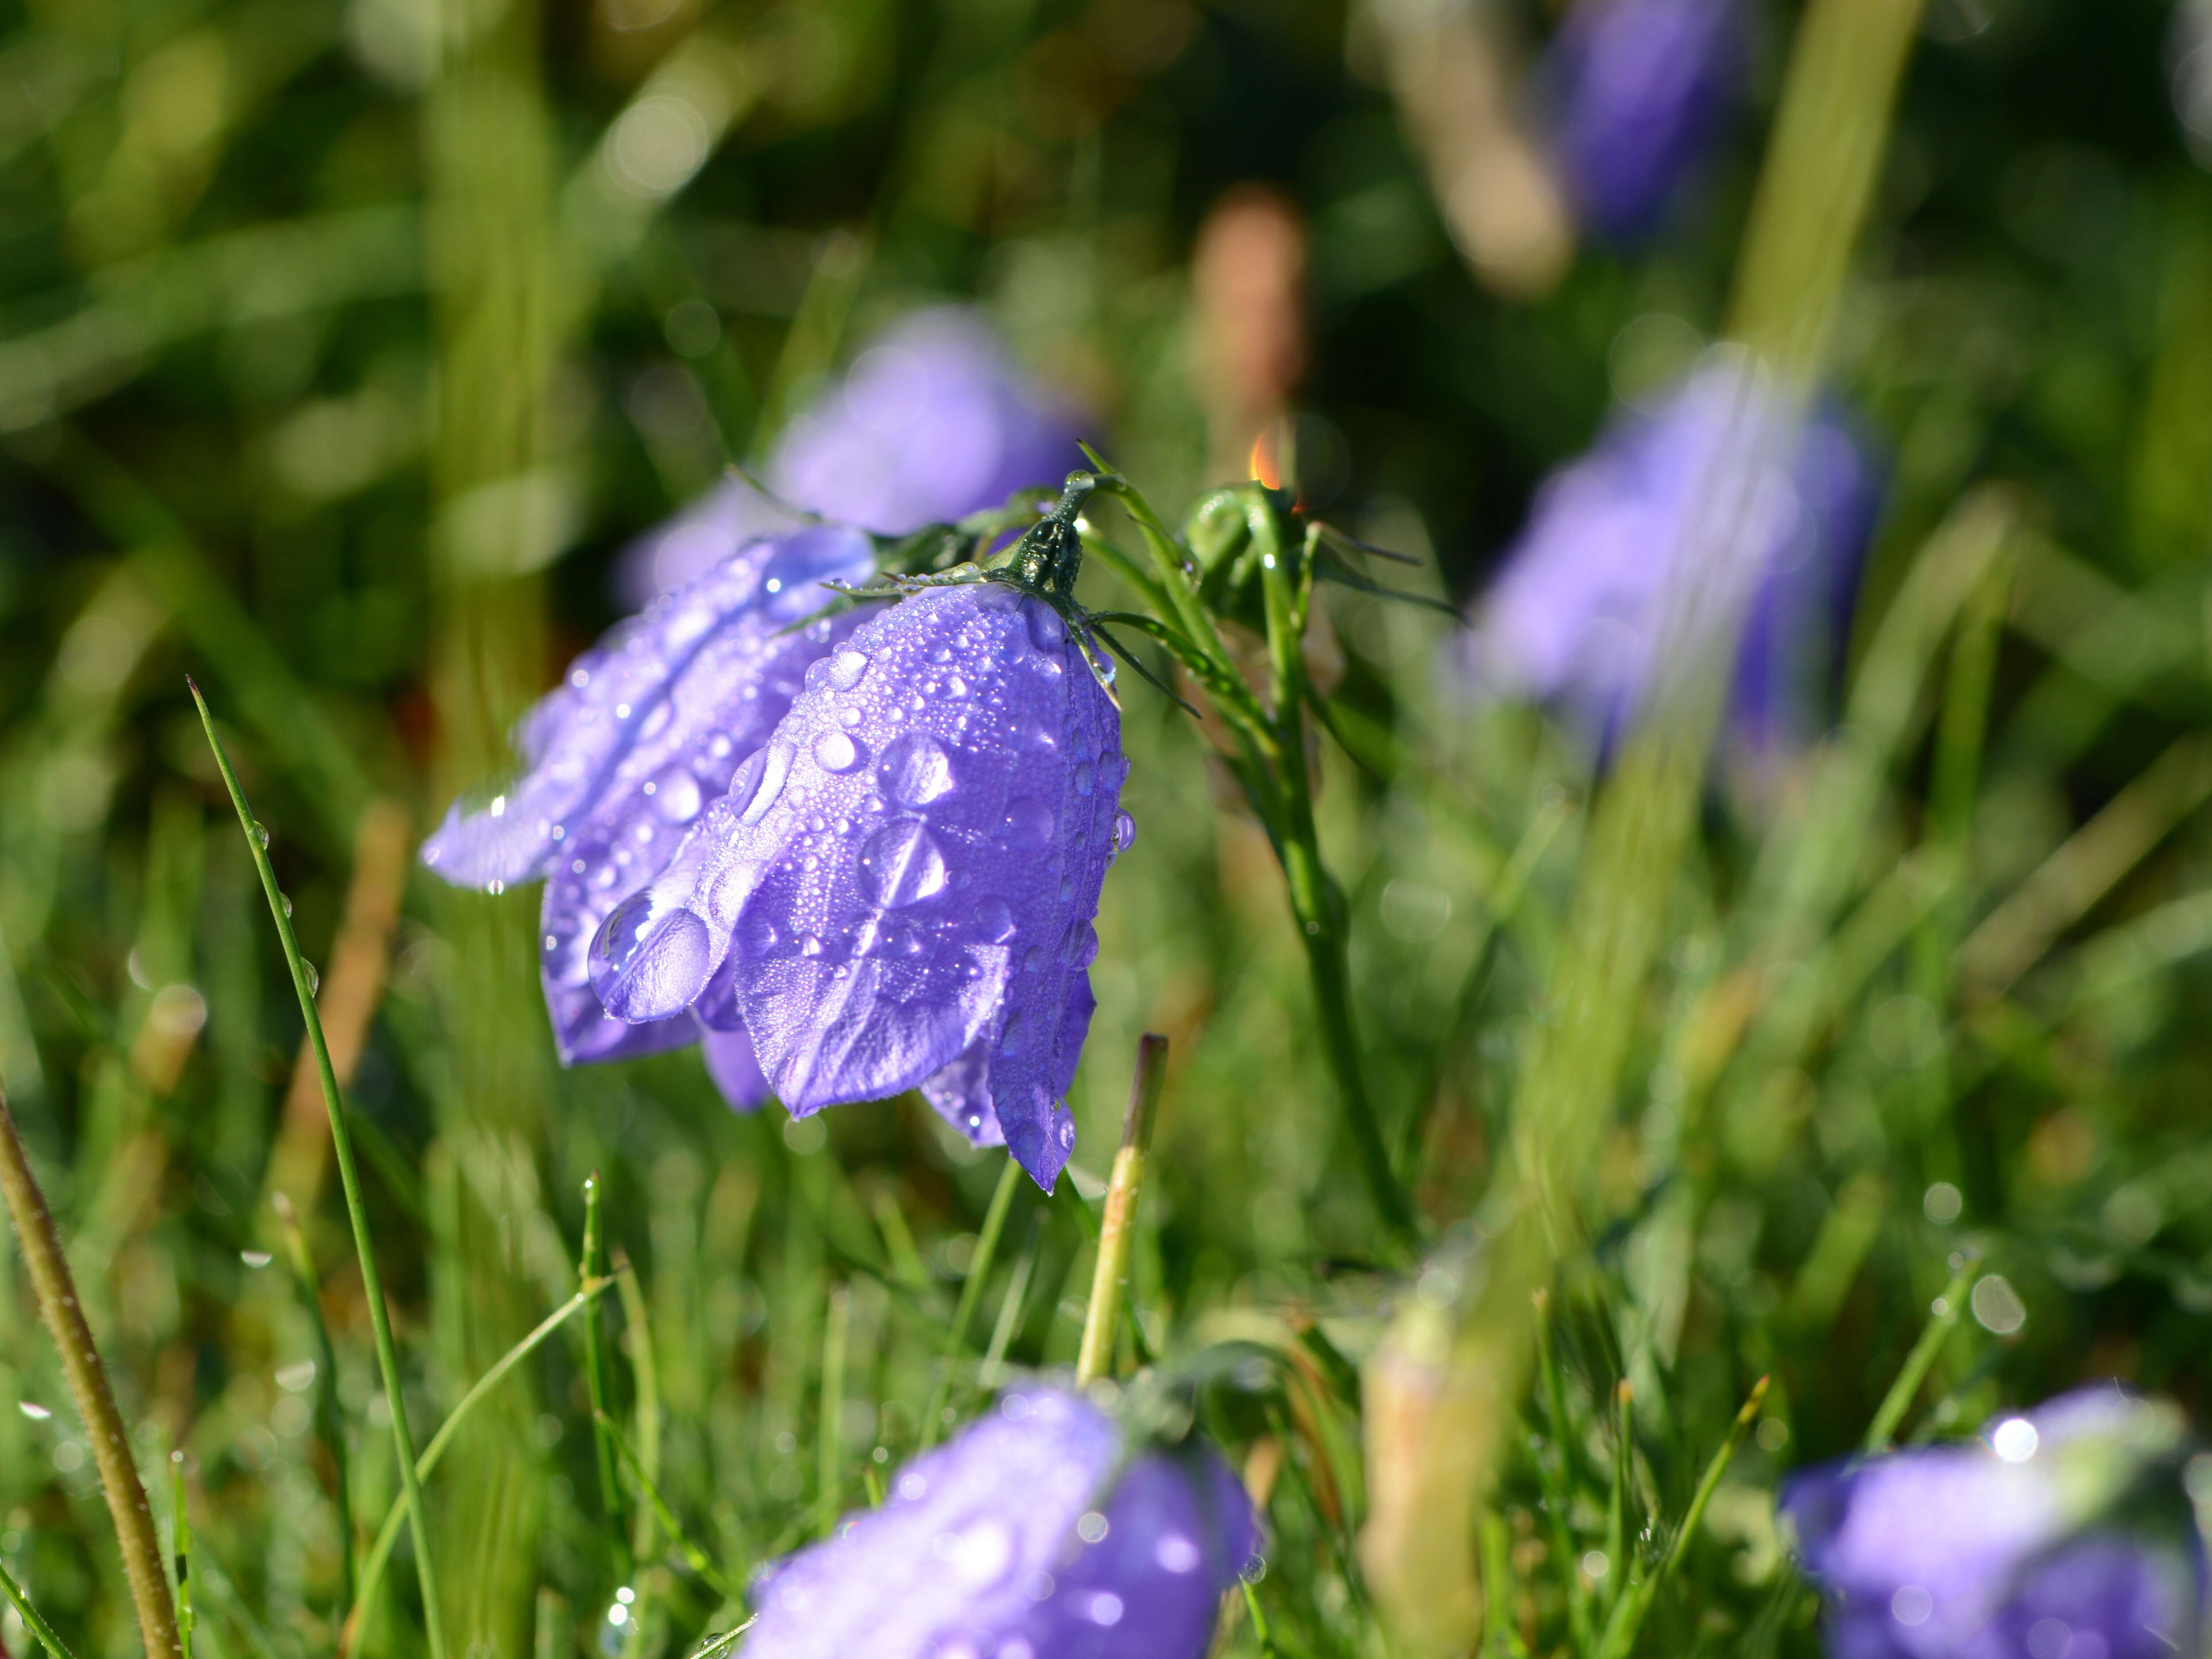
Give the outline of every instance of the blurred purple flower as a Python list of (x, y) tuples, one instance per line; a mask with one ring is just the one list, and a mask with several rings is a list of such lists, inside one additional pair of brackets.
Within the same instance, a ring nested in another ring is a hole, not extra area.
[(1004, 1144), (1048, 1191), (1067, 1158), (1075, 1129), (1064, 1104), (1093, 1008), (1088, 978), (1103, 874), (1132, 831), (1115, 804), (1125, 774), (1115, 704), (1094, 674), (1083, 641), (1050, 604), (995, 580), (923, 589), (876, 616), (806, 672), (806, 690), (698, 823), (659, 878), (611, 914), (592, 952), (591, 980), (609, 1012), (624, 1021), (664, 1021), (690, 1006), (708, 1027), (746, 1030), (767, 1081), (793, 1115), (916, 1088), (976, 1144)]
[(1547, 76), (1554, 107), (1554, 155), (1582, 222), (1600, 237), (1616, 243), (1636, 243), (1656, 230), (1684, 180), (1707, 155), (1743, 88), (1748, 58), (1747, 21), (1739, 0), (1579, 0), (1562, 27), (1550, 54)]
[(1657, 409), (1616, 419), (1591, 451), (1548, 477), (1460, 648), (1468, 673), (1482, 693), (1538, 698), (1565, 705), (1596, 743), (1607, 746), (1651, 696), (1670, 656), (1688, 659), (1700, 638), (1741, 620), (1729, 709), (1737, 738), (1757, 754), (1802, 741), (1817, 714), (1848, 623), (1861, 563), (1880, 507), (1880, 475), (1851, 428), (1830, 408), (1793, 420), (1771, 389), (1732, 359), (1716, 357), (1692, 373)]
[(882, 1507), (848, 1517), (832, 1538), (770, 1567), (754, 1586), (759, 1614), (741, 1650), (746, 1659), (1200, 1659), (1211, 1643), (1220, 1596), (1235, 1583), (1258, 1545), (1257, 1521), (1239, 1482), (1215, 1452), (1194, 1441), (1182, 1448), (1127, 1447), (1115, 1423), (1078, 1394), (1034, 1386), (1013, 1390), (951, 1443), (905, 1466)]
[(2163, 1659), (2204, 1651), (2207, 1560), (2179, 1477), (2188, 1438), (2178, 1411), (2105, 1386), (2063, 1395), (2027, 1413), (1992, 1421), (1978, 1444), (1940, 1446), (1821, 1466), (1787, 1480), (1778, 1500), (1807, 1571), (1829, 1596), (1829, 1648), (1835, 1659)]
[[(1015, 365), (988, 322), (969, 309), (945, 306), (915, 313), (888, 329), (855, 361), (846, 377), (796, 416), (782, 434), (764, 470), (769, 488), (795, 507), (894, 536), (998, 505), (1029, 485), (1056, 488), (1067, 471), (1085, 465), (1071, 420)], [(791, 513), (742, 480), (732, 478), (666, 529), (640, 543), (624, 558), (617, 584), (634, 604), (691, 578), (744, 538), (790, 526)]]
[(556, 1046), (563, 1064), (619, 1058), (684, 1045), (707, 1035), (709, 1066), (738, 1105), (757, 1104), (759, 1089), (742, 1083), (750, 1060), (743, 1035), (686, 1018), (638, 1026), (607, 1018), (588, 981), (587, 951), (605, 915), (659, 875), (706, 804), (724, 793), (741, 759), (757, 750), (787, 710), (807, 665), (851, 633), (860, 619), (848, 616), (784, 631), (825, 602), (823, 580), (866, 581), (873, 574), (872, 544), (853, 529), (818, 526), (750, 544), (725, 556), (695, 581), (609, 632), (523, 720), (517, 739), (526, 769), (520, 780), (473, 813), (457, 802), (422, 850), (422, 863), (448, 881), (497, 893), (509, 884), (544, 877), (540, 968)]

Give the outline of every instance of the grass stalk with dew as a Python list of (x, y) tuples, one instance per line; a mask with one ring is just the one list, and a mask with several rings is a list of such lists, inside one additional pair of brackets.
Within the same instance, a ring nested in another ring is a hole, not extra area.
[(83, 1311), (57, 1227), (28, 1160), (3, 1086), (0, 1085), (0, 1191), (12, 1216), (40, 1312), (59, 1352), (65, 1376), (93, 1451), (102, 1491), (115, 1528), (142, 1637), (149, 1655), (180, 1655), (179, 1637), (146, 1492), (132, 1458), (129, 1437)]
[(22, 1620), (26, 1626), (52, 1659), (75, 1659), (70, 1650), (31, 1601), (22, 1587), (3, 1565), (0, 1565), (0, 1591)]
[(1131, 1258), (1136, 1237), (1135, 1213), (1158, 1115), (1169, 1045), (1167, 1037), (1150, 1031), (1139, 1038), (1130, 1097), (1104, 1202), (1092, 1285), (1077, 1361), (1076, 1381), (1082, 1387), (1107, 1376), (1114, 1364), (1119, 1322), (1127, 1288)]
[(1954, 1259), (1952, 1278), (1931, 1308), (1929, 1318), (1869, 1423), (1860, 1449), (1869, 1456), (1890, 1449), (1897, 1428), (1929, 1372), (1945, 1340), (1958, 1324), (1965, 1307), (1968, 1287), (1979, 1264), (1979, 1253), (1970, 1249), (1959, 1252)]
[(427, 1650), (433, 1659), (444, 1656), (434, 1552), (404, 1394), (398, 1357), (375, 1254), (344, 1104), (318, 1015), (313, 973), (300, 950), (289, 909), (268, 855), (269, 832), (253, 816), (198, 685), (187, 681), (205, 732), (261, 880), (311, 1042), (322, 1088), (388, 1409), (405, 1509), (414, 1540), (416, 1571), (423, 1600)]

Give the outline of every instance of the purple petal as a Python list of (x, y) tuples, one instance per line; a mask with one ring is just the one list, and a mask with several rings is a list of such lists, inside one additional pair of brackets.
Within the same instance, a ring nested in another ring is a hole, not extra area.
[(1116, 1476), (1122, 1446), (1116, 1425), (1079, 1395), (1040, 1388), (1014, 1390), (951, 1444), (905, 1467), (884, 1507), (848, 1518), (833, 1538), (773, 1567), (754, 1588), (760, 1614), (742, 1651), (750, 1659), (1203, 1659), (1221, 1597), (1254, 1553), (1257, 1522), (1242, 1487), (1218, 1455), (1201, 1445), (1142, 1451)]
[(740, 1028), (730, 1030), (704, 1029), (702, 1034), (702, 1052), (708, 1073), (726, 1103), (735, 1110), (750, 1113), (758, 1109), (771, 1093), (763, 1075), (750, 1036)]
[(670, 520), (640, 537), (622, 552), (617, 562), (614, 584), (617, 595), (629, 605), (643, 610), (658, 595), (690, 585), (744, 545), (763, 538), (786, 534), (806, 527), (805, 515), (775, 500), (744, 477), (732, 475)]
[[(994, 582), (924, 591), (878, 616), (807, 673), (809, 684), (769, 743), (739, 774), (610, 950), (610, 1011), (631, 1020), (661, 1018), (697, 996), (726, 951), (734, 951), (736, 1000), (775, 1092), (795, 1115), (917, 1086), (983, 1042), (992, 1115), (1017, 1158), (1048, 1190), (1073, 1145), (1073, 1123), (1061, 1103), (1088, 1023), (1091, 923), (1115, 839), (1116, 798), (1127, 766), (1120, 753), (1118, 713), (1060, 619), (1048, 605)], [(937, 1091), (973, 1111), (973, 1065), (961, 1086)]]
[(1085, 465), (1072, 428), (1014, 366), (988, 325), (973, 313), (946, 307), (915, 313), (889, 331), (856, 362), (842, 383), (790, 424), (769, 470), (776, 490), (795, 502), (838, 519), (895, 535), (1000, 504), (1015, 491), (1030, 486), (1056, 487), (1070, 470)]
[(777, 1565), (755, 1585), (753, 1600), (760, 1613), (741, 1651), (751, 1659), (940, 1659), (963, 1641), (982, 1654), (1030, 1611), (1073, 1532), (1120, 1454), (1120, 1435), (1112, 1422), (1079, 1395), (1052, 1389), (1015, 1390), (951, 1444), (915, 1460), (898, 1473), (885, 1504), (848, 1519), (832, 1538)]
[(941, 1070), (924, 1079), (918, 1086), (923, 1097), (945, 1121), (978, 1147), (1002, 1146), (1006, 1142), (993, 1105), (989, 1077), (989, 1042), (981, 1039)]

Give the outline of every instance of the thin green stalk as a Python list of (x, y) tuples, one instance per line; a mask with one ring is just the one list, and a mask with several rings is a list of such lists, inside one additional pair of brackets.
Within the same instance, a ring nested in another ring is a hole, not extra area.
[(1112, 1365), (1120, 1311), (1126, 1292), (1131, 1255), (1135, 1239), (1135, 1212), (1155, 1128), (1164, 1075), (1169, 1039), (1157, 1033), (1146, 1033), (1140, 1039), (1121, 1140), (1106, 1194), (1091, 1291), (1077, 1362), (1076, 1380), (1079, 1388), (1103, 1377)]
[(22, 1588), (3, 1565), (0, 1565), (0, 1594), (3, 1594), (22, 1619), (26, 1626), (54, 1659), (74, 1659), (74, 1656), (31, 1602)]
[(445, 1650), (440, 1620), (434, 1554), (402, 1388), (398, 1360), (373, 1244), (346, 1113), (314, 1000), (314, 988), (268, 855), (268, 831), (254, 818), (198, 686), (187, 681), (263, 885), (297, 995), (318, 1069), (357, 1254), (392, 1425), (403, 1492), (416, 1547), (416, 1565), (423, 1604), (428, 1649), (432, 1659), (442, 1659)]
[(1510, 1561), (1510, 1534), (1504, 1519), (1493, 1510), (1485, 1510), (1478, 1524), (1484, 1615), (1483, 1650), (1487, 1659), (1518, 1659), (1526, 1650), (1511, 1623), (1509, 1595), (1513, 1582)]
[(341, 1588), (337, 1622), (343, 1628), (357, 1601), (356, 1552), (349, 1462), (334, 1351), (319, 1299), (319, 1283), (303, 1230), (289, 1197), (280, 1189), (272, 1194), (271, 1200), (317, 1347), (318, 1381), (316, 1410), (317, 1428), (332, 1458), (335, 1475), (334, 1503), (339, 1525)]
[(1656, 1571), (1626, 1586), (1617, 1601), (1597, 1651), (1596, 1659), (1626, 1659), (1656, 1595), (1679, 1569), (1711, 1498), (1743, 1437), (1754, 1420), (1768, 1390), (1770, 1379), (1762, 1376), (1756, 1383), (1706, 1469), (1668, 1554)]
[[(590, 1404), (592, 1411), (595, 1454), (603, 1510), (609, 1518), (611, 1534), (617, 1540), (618, 1577), (627, 1580), (630, 1569), (626, 1505), (617, 1477), (612, 1441), (600, 1422), (609, 1419), (611, 1389), (601, 1316), (595, 1310), (584, 1324), (585, 1372)], [(585, 1216), (583, 1241), (578, 1271), (580, 1281), (590, 1282), (605, 1275), (605, 1252), (602, 1179), (595, 1170), (584, 1183)]]
[(1608, 1498), (1606, 1549), (1607, 1574), (1601, 1589), (1600, 1603), (1609, 1605), (1620, 1594), (1628, 1577), (1627, 1508), (1632, 1492), (1633, 1444), (1633, 1399), (1632, 1384), (1624, 1378), (1616, 1385), (1615, 1455)]
[(731, 1604), (741, 1607), (746, 1605), (743, 1592), (724, 1577), (706, 1552), (692, 1540), (613, 1421), (601, 1414), (621, 1465), (637, 1485), (653, 1514), (696, 1575)]
[(185, 1453), (173, 1449), (170, 1455), (173, 1526), (173, 1553), (175, 1577), (175, 1601), (181, 1659), (191, 1659), (193, 1631), (196, 1620), (192, 1605), (190, 1566), (191, 1551), (190, 1523), (185, 1502)]
[(1551, 1291), (1540, 1288), (1532, 1294), (1540, 1376), (1551, 1426), (1553, 1457), (1535, 1459), (1552, 1537), (1552, 1547), (1563, 1565), (1570, 1632), (1576, 1653), (1589, 1653), (1593, 1634), (1588, 1588), (1574, 1568), (1575, 1553), (1567, 1524), (1575, 1478), (1575, 1438), (1555, 1354), (1550, 1324)]
[(64, 1373), (93, 1451), (103, 1492), (116, 1531), (142, 1636), (149, 1654), (173, 1655), (180, 1653), (174, 1617), (147, 1497), (131, 1456), (127, 1432), (81, 1306), (56, 1225), (29, 1164), (3, 1089), (0, 1085), (0, 1188), (15, 1222), (40, 1312), (59, 1351)]
[(937, 1439), (950, 1392), (954, 1361), (966, 1342), (966, 1334), (997, 1246), (1016, 1189), (1024, 1172), (1010, 1157), (992, 1197), (958, 1300), (921, 1430), (921, 1449), (927, 1450)]
[(979, 1380), (986, 1389), (996, 1387), (1004, 1376), (1004, 1357), (1015, 1334), (1037, 1260), (1043, 1231), (1043, 1212), (1034, 1212), (1025, 1243), (1017, 1261), (979, 1372)]
[(1960, 1252), (1955, 1260), (1954, 1274), (1942, 1297), (1933, 1304), (1930, 1318), (1871, 1420), (1860, 1450), (1870, 1456), (1888, 1449), (1899, 1425), (1929, 1370), (1946, 1337), (1959, 1322), (1968, 1285), (1978, 1263), (1978, 1252), (1970, 1249)]
[[(471, 1387), (433, 1436), (413, 1470), (418, 1481), (427, 1481), (461, 1425), (473, 1410), (517, 1365), (580, 1310), (594, 1301), (612, 1282), (611, 1277), (591, 1279), (509, 1351)], [(402, 1500), (389, 1510), (362, 1570), (356, 1613), (371, 1603), (407, 1512)]]
[(841, 1284), (830, 1294), (824, 1328), (818, 1433), (817, 1503), (825, 1513), (824, 1535), (834, 1528), (842, 1459), (842, 1411), (845, 1392), (845, 1375), (851, 1300), (849, 1291)]

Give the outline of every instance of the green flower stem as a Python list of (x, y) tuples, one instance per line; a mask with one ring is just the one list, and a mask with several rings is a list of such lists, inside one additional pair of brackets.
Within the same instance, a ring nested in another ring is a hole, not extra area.
[(191, 1543), (185, 1480), (185, 1453), (173, 1450), (170, 1455), (173, 1521), (173, 1553), (175, 1572), (175, 1603), (182, 1659), (192, 1659), (192, 1637), (196, 1619), (193, 1608), (190, 1573)]
[[(617, 1540), (617, 1577), (627, 1580), (630, 1571), (624, 1498), (616, 1474), (616, 1459), (611, 1435), (607, 1427), (611, 1392), (605, 1338), (600, 1315), (595, 1310), (584, 1324), (585, 1376), (592, 1413), (595, 1455), (603, 1511), (609, 1519), (611, 1534)], [(578, 1269), (580, 1282), (603, 1280), (605, 1275), (602, 1180), (596, 1170), (586, 1179), (584, 1237)]]
[(211, 712), (198, 684), (187, 681), (264, 888), (297, 995), (321, 1084), (390, 1413), (405, 1506), (412, 1528), (430, 1659), (443, 1659), (445, 1650), (441, 1627), (434, 1553), (404, 1397), (398, 1356), (374, 1253), (347, 1117), (304, 961), (266, 849), (266, 831), (258, 824), (213, 723)]
[(1165, 1068), (1169, 1039), (1154, 1032), (1141, 1036), (1123, 1132), (1106, 1195), (1092, 1285), (1076, 1369), (1079, 1388), (1103, 1377), (1112, 1367), (1121, 1308), (1125, 1297), (1135, 1234), (1134, 1217), (1156, 1124)]
[(0, 1566), (0, 1591), (15, 1607), (33, 1636), (54, 1659), (74, 1659), (74, 1656), (44, 1618), (31, 1603), (22, 1588), (3, 1566)]
[(92, 1448), (103, 1492), (116, 1531), (141, 1632), (149, 1655), (180, 1655), (176, 1622), (148, 1499), (131, 1456), (127, 1432), (83, 1313), (58, 1233), (26, 1154), (3, 1087), (0, 1087), (0, 1188), (15, 1224), (37, 1303), (59, 1352), (67, 1380)]

